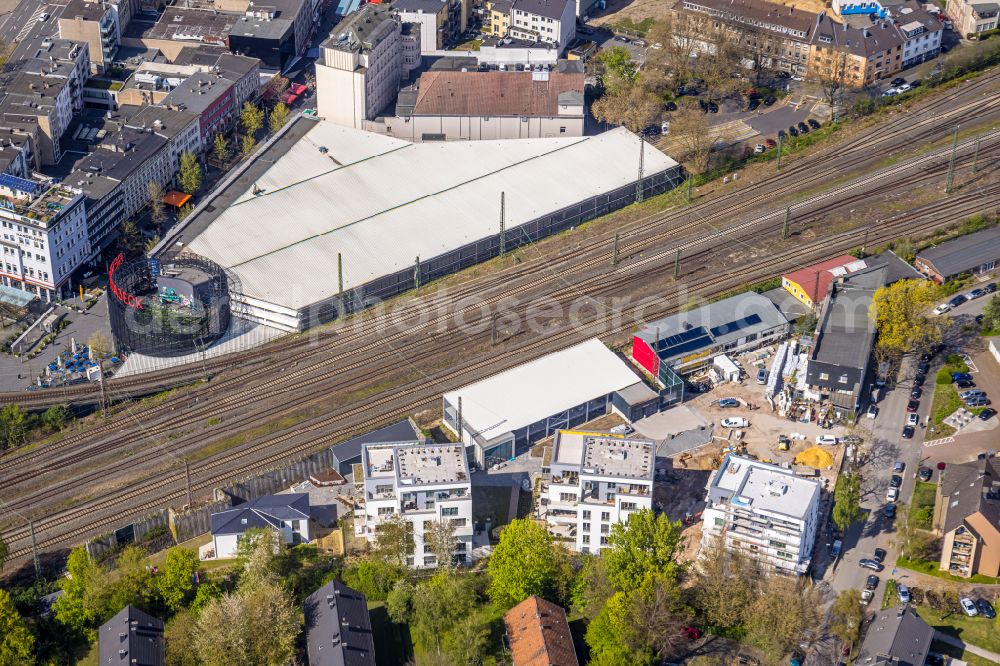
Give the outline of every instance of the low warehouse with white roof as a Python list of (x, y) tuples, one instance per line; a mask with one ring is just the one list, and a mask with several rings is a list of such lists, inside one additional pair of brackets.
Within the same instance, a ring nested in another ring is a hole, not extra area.
[[(226, 179), (189, 217), (183, 228), (165, 240), (159, 251), (187, 248), (229, 269), (238, 287), (234, 299), (246, 303), (247, 317), (284, 330), (300, 330), (413, 288), (416, 281), (425, 282), (497, 255), (500, 247), (501, 195), (505, 195), (504, 234), (507, 249), (562, 231), (635, 201), (640, 155), (640, 138), (621, 128), (590, 137), (557, 138), (416, 144), (300, 116), (238, 172)], [(681, 182), (680, 166), (648, 143), (643, 145), (644, 196), (662, 193)]]
[(509, 459), (524, 452), (533, 443), (563, 429), (572, 428), (614, 410), (632, 421), (656, 413), (660, 405), (660, 396), (645, 384), (627, 363), (596, 338), (545, 356), (446, 394), (443, 398), (444, 425), (461, 439), (478, 465), (487, 466)]

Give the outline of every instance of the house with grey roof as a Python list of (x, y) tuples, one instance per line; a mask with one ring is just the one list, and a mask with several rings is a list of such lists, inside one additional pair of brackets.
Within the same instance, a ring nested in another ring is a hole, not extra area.
[(861, 646), (858, 657), (854, 661), (855, 666), (923, 666), (929, 653), (935, 630), (924, 621), (910, 605), (902, 605), (895, 608), (890, 608), (877, 613), (868, 628)]
[(98, 663), (102, 666), (165, 666), (164, 635), (164, 622), (130, 605), (124, 608), (99, 629), (99, 658)]
[(968, 578), (976, 574), (995, 577), (1000, 575), (1000, 466), (992, 456), (966, 464), (950, 464), (942, 471), (937, 491), (932, 529), (942, 538), (939, 569), (954, 575)]
[(917, 269), (939, 284), (962, 275), (971, 274), (975, 275), (994, 271), (1000, 261), (1000, 226), (994, 226), (974, 233), (947, 241), (919, 253), (916, 257), (914, 263)]
[(374, 641), (366, 597), (361, 593), (335, 580), (321, 587), (307, 597), (304, 603), (306, 642), (309, 666), (372, 666), (376, 665)]
[(305, 493), (295, 493), (263, 496), (225, 511), (211, 514), (211, 530), (216, 558), (230, 558), (235, 556), (238, 544), (248, 529), (273, 529), (285, 543), (295, 545), (311, 541), (309, 495)]

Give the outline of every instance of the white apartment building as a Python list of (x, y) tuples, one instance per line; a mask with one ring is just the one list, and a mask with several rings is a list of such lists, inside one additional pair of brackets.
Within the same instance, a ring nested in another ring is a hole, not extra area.
[(402, 52), (401, 27), (390, 6), (382, 4), (368, 4), (345, 19), (321, 46), (321, 57), (316, 63), (317, 102), (319, 116), (337, 124), (362, 129), (364, 121), (373, 119), (395, 99), (404, 73)]
[(897, 20), (896, 26), (905, 39), (902, 63), (904, 69), (935, 57), (940, 53), (942, 38), (944, 31), (941, 21), (921, 8), (908, 6), (903, 6), (892, 10), (893, 17)]
[(412, 568), (437, 567), (436, 558), (424, 541), (424, 535), (436, 521), (450, 521), (455, 529), (456, 559), (463, 563), (471, 559), (473, 534), (471, 484), (465, 452), (461, 445), (371, 444), (364, 448), (362, 457), (363, 473), (363, 498), (355, 510), (355, 533), (375, 543), (380, 523), (393, 516), (400, 516), (412, 525), (415, 549), (407, 562)]
[(612, 524), (627, 521), (632, 512), (651, 508), (655, 461), (655, 442), (648, 440), (603, 433), (560, 430), (555, 434), (550, 481), (543, 488), (539, 512), (547, 522), (549, 533), (571, 542), (576, 552), (595, 553), (606, 547)]
[(72, 272), (87, 258), (89, 251), (84, 195), (82, 191), (61, 185), (19, 178), (6, 174), (0, 174), (0, 279), (3, 285), (20, 289), (35, 294), (47, 302), (57, 297)]
[(511, 10), (509, 34), (512, 38), (554, 44), (561, 51), (567, 47), (575, 35), (576, 23), (576, 3), (572, 0), (515, 0)]
[(798, 476), (791, 470), (747, 458), (729, 455), (711, 478), (708, 487), (707, 505), (703, 513), (702, 549), (720, 541), (730, 550), (737, 550), (757, 559), (768, 569), (802, 576), (808, 570), (819, 521), (820, 484), (816, 481)]

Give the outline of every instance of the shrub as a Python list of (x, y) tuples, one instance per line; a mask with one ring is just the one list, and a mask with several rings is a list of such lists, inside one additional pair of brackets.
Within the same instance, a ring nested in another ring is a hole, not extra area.
[(947, 385), (951, 383), (951, 372), (948, 368), (944, 367), (937, 372), (935, 383), (938, 385)]

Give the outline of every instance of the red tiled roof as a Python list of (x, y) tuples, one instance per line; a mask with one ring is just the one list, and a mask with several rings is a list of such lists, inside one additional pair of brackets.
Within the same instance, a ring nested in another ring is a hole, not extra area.
[[(830, 271), (850, 264), (859, 262), (860, 260), (850, 255), (841, 255), (841, 256), (786, 274), (783, 278), (800, 285), (808, 298), (814, 303), (822, 301), (834, 276)], [(819, 278), (817, 284), (817, 273), (819, 273)]]
[(579, 666), (564, 609), (559, 606), (533, 595), (505, 613), (504, 619), (510, 644), (514, 666)]
[(584, 91), (584, 73), (547, 72), (548, 81), (533, 80), (533, 72), (506, 72), (500, 71), (480, 72), (430, 71), (421, 75), (417, 97), (413, 111), (413, 115), (496, 116), (558, 116), (558, 97), (562, 92), (577, 91), (582, 98)]

